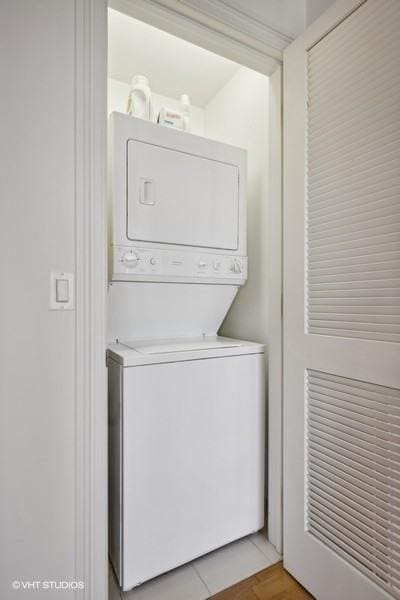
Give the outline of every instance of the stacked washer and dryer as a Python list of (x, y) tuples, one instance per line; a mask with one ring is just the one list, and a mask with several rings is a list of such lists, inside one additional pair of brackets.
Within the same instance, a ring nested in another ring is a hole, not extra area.
[(216, 334), (238, 291), (247, 279), (245, 186), (246, 182), (246, 152), (241, 149), (114, 112), (110, 119), (110, 262), (108, 366), (109, 376), (109, 448), (110, 558), (122, 589), (127, 591), (147, 580), (264, 527), (265, 402), (264, 347), (259, 344), (221, 337)]

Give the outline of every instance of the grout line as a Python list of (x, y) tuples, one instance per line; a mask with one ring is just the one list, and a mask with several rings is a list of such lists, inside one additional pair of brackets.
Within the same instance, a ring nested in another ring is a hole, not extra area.
[(256, 543), (252, 538), (252, 536), (248, 536), (250, 537), (248, 538), (253, 544), (257, 549), (263, 556), (269, 558), (270, 560), (270, 556), (265, 553)]
[[(275, 558), (277, 557), (272, 558), (272, 556), (268, 553), (261, 549), (251, 537), (249, 537), (249, 538), (254, 545), (255, 545), (259, 552), (271, 562), (271, 565), (269, 566), (272, 566), (281, 560), (281, 558)], [(268, 543), (270, 543), (268, 539), (269, 538), (266, 538)], [(274, 551), (278, 554), (276, 550)]]
[(213, 595), (211, 590), (210, 590), (208, 586), (197, 569), (194, 562), (192, 562), (191, 565), (194, 570), (205, 587), (207, 591), (210, 595), (209, 598), (212, 594)]

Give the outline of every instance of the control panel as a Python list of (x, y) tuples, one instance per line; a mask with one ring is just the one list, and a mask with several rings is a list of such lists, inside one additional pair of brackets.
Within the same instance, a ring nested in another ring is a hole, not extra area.
[(247, 279), (247, 257), (187, 251), (183, 252), (162, 249), (142, 248), (119, 246), (113, 246), (113, 280), (166, 280), (192, 279), (201, 280), (210, 280), (215, 281), (228, 280), (233, 282), (242, 283)]

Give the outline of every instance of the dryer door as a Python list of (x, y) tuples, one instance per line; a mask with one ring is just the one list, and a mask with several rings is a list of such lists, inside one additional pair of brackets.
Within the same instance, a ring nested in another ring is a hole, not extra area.
[(229, 250), (238, 249), (239, 171), (237, 166), (222, 162), (130, 139), (127, 144), (127, 236), (129, 240)]

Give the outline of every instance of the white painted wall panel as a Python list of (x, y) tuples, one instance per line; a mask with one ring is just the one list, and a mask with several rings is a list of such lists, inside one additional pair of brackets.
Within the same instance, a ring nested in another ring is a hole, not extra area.
[(205, 109), (205, 126), (207, 136), (237, 146), (245, 148), (248, 152), (247, 179), (248, 254), (249, 258), (249, 270), (247, 283), (240, 291), (222, 327), (222, 334), (227, 336), (255, 340), (266, 344), (268, 336), (268, 278), (267, 255), (268, 225), (267, 220), (268, 200), (267, 196), (268, 170), (268, 119), (269, 81), (267, 77), (246, 68), (241, 68), (228, 84), (222, 88)]
[[(260, 342), (268, 345), (270, 329), (268, 318), (272, 296), (269, 286), (270, 276), (269, 260), (270, 234), (268, 216), (270, 212), (268, 170), (270, 144), (269, 135), (269, 111), (270, 83), (268, 78), (244, 67), (238, 71), (227, 85), (223, 87), (205, 109), (205, 128), (207, 136), (247, 149), (247, 187), (246, 191), (247, 213), (247, 245), (249, 261), (248, 279), (246, 284), (241, 288), (221, 327), (220, 333), (229, 337), (247, 339)], [(279, 475), (272, 487), (272, 504), (280, 492)], [(279, 548), (280, 533), (274, 530), (272, 540)], [(275, 521), (270, 521), (270, 525), (275, 526)], [(276, 448), (271, 449), (274, 457)], [(279, 467), (279, 456), (276, 463)]]
[[(1, 556), (0, 563), (0, 597), (9, 600), (23, 595), (11, 587), (12, 580), (71, 580), (74, 576), (74, 312), (49, 311), (49, 271), (74, 271), (74, 0), (2, 0), (0, 12), (0, 53), (2, 134), (0, 140), (0, 175), (2, 191), (0, 205), (1, 274), (0, 315), (1, 342), (0, 347), (0, 477), (2, 484), (0, 504)], [(30, 600), (59, 597), (60, 592), (29, 590)], [(63, 598), (72, 598), (72, 592), (64, 591)]]

